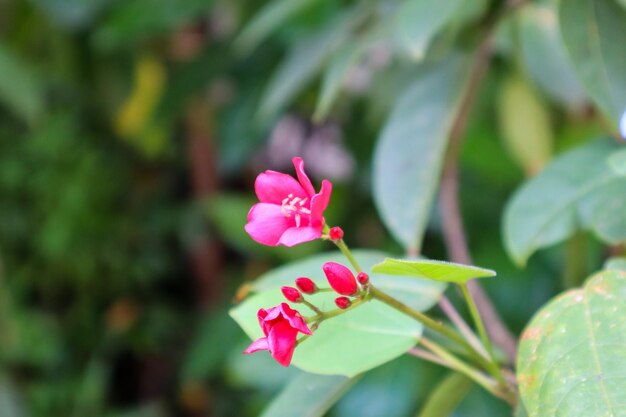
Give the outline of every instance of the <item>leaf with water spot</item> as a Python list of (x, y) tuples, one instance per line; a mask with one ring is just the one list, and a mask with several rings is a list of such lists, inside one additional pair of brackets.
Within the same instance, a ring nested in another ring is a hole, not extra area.
[(626, 417), (626, 405), (624, 394), (626, 390), (626, 304), (626, 271), (604, 271), (590, 278), (583, 288), (572, 290), (559, 296), (540, 310), (523, 332), (517, 364), (520, 394), (530, 417)]

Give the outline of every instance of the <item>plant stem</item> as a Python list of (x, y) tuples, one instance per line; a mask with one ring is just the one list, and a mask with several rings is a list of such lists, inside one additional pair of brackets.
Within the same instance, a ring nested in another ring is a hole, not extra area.
[(335, 244), (341, 251), (346, 257), (353, 267), (357, 272), (358, 273), (363, 271), (362, 269), (343, 240), (344, 239), (340, 239), (340, 240), (334, 242)]
[(506, 401), (513, 405), (516, 403), (516, 398), (511, 392), (502, 390), (494, 380), (483, 374), (477, 369), (472, 367), (461, 360), (433, 341), (425, 337), (422, 337), (419, 342), (446, 362), (449, 367), (469, 377), (493, 395)]
[(455, 308), (448, 298), (443, 294), (438, 304), (441, 309), (455, 326), (458, 330), (472, 346), (476, 351), (486, 358), (490, 358), (484, 346)]
[(473, 349), (471, 345), (453, 330), (447, 327), (442, 323), (435, 320), (420, 312), (415, 310), (376, 288), (372, 285), (370, 288), (370, 293), (372, 297), (413, 318), (432, 330), (441, 334), (463, 347), (475, 361), (488, 370), (491, 366), (489, 361), (488, 361)]
[(496, 377), (500, 384), (507, 386), (494, 354), (494, 350), (479, 312), (474, 300), (465, 282), (459, 285), (470, 311), (471, 315), (483, 344), (489, 353), (490, 361), (490, 372)]

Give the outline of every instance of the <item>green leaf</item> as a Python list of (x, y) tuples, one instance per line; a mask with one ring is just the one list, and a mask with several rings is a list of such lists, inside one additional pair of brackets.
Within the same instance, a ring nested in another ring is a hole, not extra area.
[(583, 288), (569, 291), (553, 300), (540, 310), (527, 327), (522, 336), (517, 364), (520, 394), (530, 417), (572, 417), (585, 415), (621, 417), (626, 416), (626, 408), (623, 401), (626, 387), (626, 322), (620, 318), (626, 317), (626, 271), (604, 271), (592, 277)]
[(72, 28), (83, 28), (93, 22), (94, 18), (111, 3), (106, 0), (33, 0), (34, 3), (46, 13), (46, 15), (52, 18), (62, 25)]
[(347, 76), (350, 70), (359, 57), (364, 51), (363, 45), (360, 45), (354, 42), (348, 42), (339, 49), (333, 56), (325, 71), (322, 83), (321, 92), (314, 112), (313, 119), (319, 121), (325, 119), (330, 111), (332, 105), (336, 99)]
[(603, 112), (617, 125), (626, 107), (626, 60), (624, 56), (624, 46), (622, 42), (616, 41), (626, 39), (626, 11), (613, 0), (571, 0), (560, 2), (559, 17), (562, 36), (580, 80), (588, 93)]
[[(391, 360), (404, 353), (418, 341), (423, 330), (422, 325), (380, 302), (373, 300), (346, 313), (322, 323), (314, 335), (297, 347), (292, 364), (304, 370), (313, 373), (353, 376)], [(274, 306), (285, 301), (279, 289), (283, 285), (293, 285), (294, 278), (307, 275), (322, 287), (328, 287), (322, 271), (322, 265), (327, 261), (341, 261), (338, 254), (323, 254), (307, 260), (290, 264), (277, 269), (261, 277), (251, 288), (256, 294), (246, 299), (243, 303), (231, 310), (230, 314), (252, 339), (262, 336), (256, 316), (258, 309)], [(427, 309), (437, 302), (446, 286), (441, 283), (405, 278), (371, 274), (370, 278), (377, 287), (419, 310)], [(356, 258), (366, 271), (384, 258), (384, 254), (372, 251), (354, 251)], [(324, 311), (334, 309), (335, 294), (326, 292), (306, 297)], [(304, 316), (314, 314), (306, 306), (295, 305)]]
[(277, 0), (266, 3), (262, 8), (244, 28), (234, 43), (234, 48), (241, 53), (246, 53), (254, 49), (267, 38), (267, 36), (291, 18), (313, 2), (312, 0)]
[(605, 270), (613, 270), (622, 271), (626, 272), (626, 257), (612, 257), (605, 262), (604, 267)]
[(609, 157), (609, 164), (615, 174), (622, 176), (626, 176), (626, 149), (616, 152)]
[(450, 131), (460, 99), (465, 89), (467, 74), (467, 61), (462, 57), (455, 55), (439, 63), (422, 67), (416, 75), (415, 81), (402, 94), (387, 121), (379, 139), (374, 153), (373, 170), (373, 191), (375, 202), (382, 219), (395, 238), (407, 249), (418, 251), (426, 227), (439, 180), (441, 167)]
[(335, 50), (346, 40), (355, 21), (360, 18), (362, 11), (360, 7), (335, 17), (328, 25), (312, 35), (296, 43), (290, 50), (273, 75), (262, 97), (259, 115), (262, 120), (267, 120), (273, 117), (287, 105), (319, 72)]
[(449, 417), (469, 392), (472, 387), (472, 381), (464, 375), (453, 372), (441, 381), (434, 389), (418, 415), (418, 417)]
[(402, 2), (396, 13), (396, 18), (394, 24), (394, 35), (399, 45), (408, 52), (413, 59), (418, 60), (423, 58), (432, 38), (457, 14), (457, 8), (461, 5), (461, 0), (407, 0)]
[(510, 255), (518, 264), (523, 265), (535, 250), (554, 244), (567, 238), (580, 229), (591, 230), (603, 241), (614, 244), (626, 240), (626, 177), (619, 175), (611, 170), (607, 160), (619, 147), (610, 138), (594, 141), (556, 158), (544, 171), (528, 182), (516, 192), (506, 208), (504, 219), (504, 234), (505, 244)]
[(527, 82), (520, 75), (514, 75), (505, 80), (500, 91), (499, 102), (497, 107), (500, 124), (504, 139), (511, 154), (530, 176), (539, 172), (551, 158), (553, 138), (549, 111), (539, 97)]
[(0, 101), (5, 105), (17, 116), (29, 123), (33, 123), (41, 116), (44, 109), (44, 93), (43, 88), (36, 74), (32, 69), (10, 50), (0, 43)]
[(305, 373), (292, 380), (274, 400), (270, 404), (261, 415), (261, 417), (291, 417), (295, 416), (304, 417), (322, 417), (326, 412), (356, 380), (342, 376), (337, 376), (317, 375)]
[(547, 93), (551, 98), (571, 108), (580, 109), (586, 102), (586, 96), (578, 80), (561, 39), (556, 13), (555, 2), (548, 2), (543, 4), (527, 3), (518, 13), (517, 27), (525, 67), (541, 89)]
[(424, 260), (411, 261), (398, 259), (387, 258), (383, 261), (372, 268), (373, 272), (395, 275), (409, 276), (428, 279), (436, 281), (456, 283), (464, 283), (474, 278), (491, 277), (496, 275), (495, 271), (490, 270), (477, 267), (453, 263), (444, 261)]
[(23, 417), (26, 415), (23, 409), (18, 393), (8, 379), (7, 379), (0, 375), (0, 417)]

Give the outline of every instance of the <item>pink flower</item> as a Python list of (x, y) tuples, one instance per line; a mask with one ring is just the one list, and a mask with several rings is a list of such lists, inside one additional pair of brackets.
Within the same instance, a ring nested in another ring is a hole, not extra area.
[(316, 193), (311, 182), (304, 171), (304, 164), (301, 158), (297, 157), (292, 159), (295, 166), (298, 180), (289, 175), (269, 170), (259, 175), (255, 182), (255, 192), (260, 201), (252, 207), (248, 214), (248, 222), (244, 228), (254, 240), (262, 244), (270, 246), (284, 245), (289, 247), (302, 243), (320, 238), (324, 222), (323, 213), (328, 205), (333, 185), (327, 180), (323, 180), (320, 192)]
[(283, 366), (289, 366), (296, 346), (297, 334), (300, 332), (304, 334), (311, 335), (311, 331), (298, 311), (291, 309), (286, 303), (282, 303), (278, 306), (266, 310), (261, 308), (258, 312), (259, 323), (265, 336), (254, 341), (243, 353), (249, 354), (261, 350), (269, 350), (272, 356), (277, 362)]

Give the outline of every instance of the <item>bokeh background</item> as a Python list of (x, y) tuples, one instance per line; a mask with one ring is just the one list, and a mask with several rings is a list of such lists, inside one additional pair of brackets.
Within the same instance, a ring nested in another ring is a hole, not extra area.
[[(243, 232), (247, 210), (255, 200), (252, 187), (256, 174), (265, 169), (292, 172), (291, 156), (301, 155), (315, 183), (326, 177), (335, 183), (327, 221), (345, 228), (348, 244), (402, 253), (380, 222), (371, 200), (370, 170), (372, 150), (384, 120), (413, 65), (384, 42), (374, 43), (346, 79), (327, 119), (312, 121), (320, 89), (321, 57), (314, 41), (334, 34), (336, 18), (357, 2), (320, 0), (291, 14), (288, 1), (274, 11), (274, 18), (241, 31), (265, 2), (251, 0), (0, 0), (0, 417), (68, 417), (255, 416), (297, 370), (280, 368), (266, 355), (241, 356), (248, 341), (226, 312), (245, 292), (245, 282), (282, 263), (330, 248), (325, 242), (313, 242), (293, 249), (261, 247)], [(462, 157), (462, 200), (468, 235), (476, 264), (498, 270), (500, 278), (485, 287), (509, 325), (518, 332), (534, 311), (570, 280), (561, 272), (566, 246), (538, 253), (524, 271), (513, 266), (504, 252), (499, 230), (503, 204), (519, 183), (555, 153), (600, 130), (596, 116), (580, 96), (566, 97), (560, 103), (529, 84), (528, 71), (520, 71), (517, 29), (505, 24), (498, 36), (498, 55), (473, 111)], [(343, 416), (409, 416), (443, 372), (409, 357), (379, 368), (357, 383), (328, 415)], [(518, 99), (537, 106), (550, 149), (529, 164), (502, 138), (503, 108), (513, 112)], [(500, 2), (478, 1), (435, 43), (433, 54), (480, 29), (482, 13)], [(476, 389), (456, 412), (455, 416), (506, 415), (506, 409)], [(440, 235), (438, 213), (433, 213), (423, 253), (439, 260), (447, 257)], [(587, 270), (596, 269), (603, 255), (600, 248), (582, 236), (572, 243), (590, 255)], [(365, 35), (376, 19), (360, 19), (351, 29), (353, 36)], [(518, 96), (508, 100), (501, 93), (504, 84)]]

